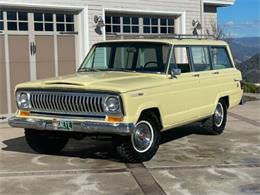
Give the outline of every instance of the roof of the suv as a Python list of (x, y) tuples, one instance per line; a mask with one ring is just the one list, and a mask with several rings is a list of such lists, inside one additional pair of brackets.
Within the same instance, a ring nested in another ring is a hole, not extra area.
[(149, 42), (164, 43), (176, 45), (213, 45), (211, 46), (217, 45), (215, 46), (222, 45), (229, 45), (224, 41), (219, 40), (201, 39), (125, 39), (121, 40), (110, 40), (105, 42)]

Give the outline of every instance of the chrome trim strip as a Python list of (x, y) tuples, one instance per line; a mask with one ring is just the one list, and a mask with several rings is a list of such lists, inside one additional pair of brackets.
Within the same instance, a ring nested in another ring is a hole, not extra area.
[(10, 126), (15, 127), (21, 128), (25, 128), (39, 130), (43, 130), (64, 131), (72, 132), (93, 133), (107, 134), (126, 135), (131, 135), (135, 128), (135, 125), (132, 123), (114, 123), (90, 121), (81, 121), (76, 119), (68, 118), (57, 118), (57, 120), (68, 120), (72, 122), (74, 127), (70, 130), (60, 129), (56, 129), (52, 124), (53, 121), (50, 119), (43, 119), (23, 118), (14, 116), (14, 117), (9, 118), (8, 122)]

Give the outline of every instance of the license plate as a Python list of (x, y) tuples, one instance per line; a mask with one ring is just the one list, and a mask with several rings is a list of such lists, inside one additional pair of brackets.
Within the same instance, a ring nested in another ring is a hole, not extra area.
[(53, 122), (53, 128), (59, 130), (72, 130), (73, 128), (73, 123), (72, 121), (60, 120), (54, 119)]

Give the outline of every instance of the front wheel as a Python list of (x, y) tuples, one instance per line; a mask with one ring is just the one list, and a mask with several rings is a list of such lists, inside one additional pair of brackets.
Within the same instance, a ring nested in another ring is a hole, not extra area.
[(217, 105), (213, 115), (210, 117), (206, 119), (202, 122), (202, 124), (205, 130), (207, 130), (208, 133), (214, 135), (218, 135), (222, 133), (223, 133), (224, 130), (226, 125), (227, 117), (227, 105), (225, 100), (224, 99), (220, 99)]
[(58, 132), (39, 131), (31, 129), (25, 129), (25, 136), (27, 143), (32, 149), (38, 153), (43, 154), (58, 154), (66, 145), (69, 139), (68, 137)]
[(136, 126), (134, 131), (130, 137), (126, 137), (120, 136), (113, 137), (112, 142), (123, 161), (133, 163), (147, 161), (151, 159), (154, 156), (158, 149), (160, 144), (160, 124), (158, 119), (156, 115), (152, 112), (145, 112), (140, 118)]

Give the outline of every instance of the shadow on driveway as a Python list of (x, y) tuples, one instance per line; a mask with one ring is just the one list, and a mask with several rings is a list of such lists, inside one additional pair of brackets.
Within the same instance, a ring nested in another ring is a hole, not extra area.
[[(99, 140), (94, 140), (88, 137), (80, 141), (71, 139), (60, 155), (61, 156), (85, 158), (100, 159), (107, 159), (115, 161), (119, 161), (119, 158), (110, 141), (110, 140), (101, 141)], [(165, 143), (179, 139), (193, 134), (202, 135), (207, 135), (200, 125), (198, 123), (190, 125), (165, 131), (161, 133), (161, 144), (165, 144)], [(25, 153), (31, 153), (35, 154), (35, 152), (29, 148), (27, 144), (24, 136), (20, 137), (2, 141), (7, 146), (4, 148), (1, 150), (8, 151), (18, 152)]]

